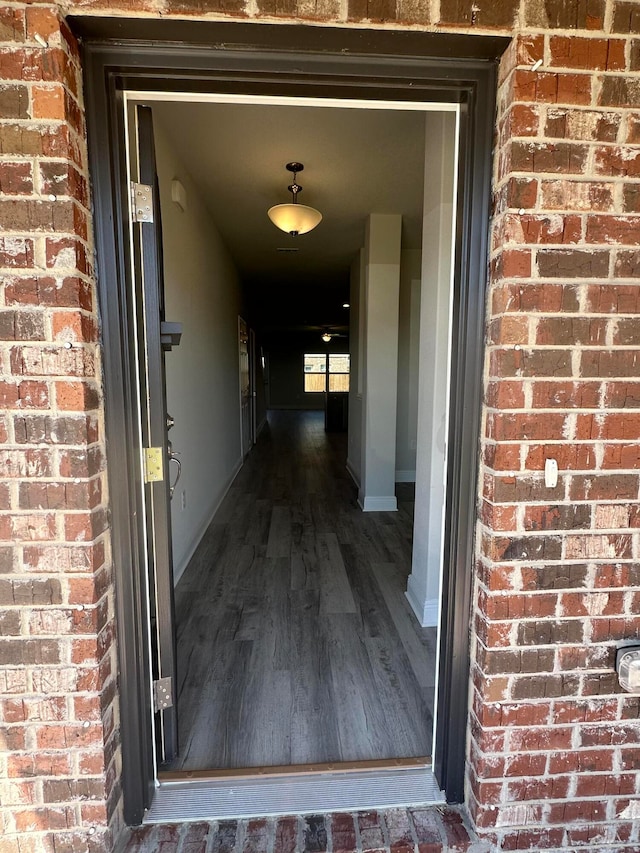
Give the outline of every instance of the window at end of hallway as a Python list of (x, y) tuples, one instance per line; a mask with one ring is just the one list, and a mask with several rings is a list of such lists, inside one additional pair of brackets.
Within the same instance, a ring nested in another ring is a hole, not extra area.
[(349, 380), (350, 358), (349, 354), (304, 354), (304, 391), (308, 393), (345, 392), (349, 391)]

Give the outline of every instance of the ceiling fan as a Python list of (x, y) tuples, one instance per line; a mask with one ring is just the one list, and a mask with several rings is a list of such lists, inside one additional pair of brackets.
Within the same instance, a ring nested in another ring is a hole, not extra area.
[(328, 343), (334, 338), (348, 338), (348, 334), (341, 332), (332, 330), (337, 327), (326, 326), (322, 327), (321, 336), (322, 340), (326, 343)]

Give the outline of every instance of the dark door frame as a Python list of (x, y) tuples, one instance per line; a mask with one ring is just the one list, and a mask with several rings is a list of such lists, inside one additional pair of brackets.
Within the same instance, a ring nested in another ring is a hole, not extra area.
[(82, 43), (90, 164), (94, 205), (100, 312), (104, 353), (105, 410), (120, 676), (121, 726), (125, 820), (132, 825), (140, 823), (153, 795), (154, 782), (144, 545), (139, 520), (141, 516), (134, 353), (129, 338), (133, 313), (126, 223), (123, 216), (128, 192), (124, 154), (123, 95), (126, 90), (215, 92), (459, 103), (460, 129), (446, 525), (434, 773), (449, 802), (463, 802), (470, 656), (470, 622), (484, 334), (485, 301), (497, 60), (509, 42), (508, 38), (395, 31), (249, 23), (74, 17), (68, 21)]

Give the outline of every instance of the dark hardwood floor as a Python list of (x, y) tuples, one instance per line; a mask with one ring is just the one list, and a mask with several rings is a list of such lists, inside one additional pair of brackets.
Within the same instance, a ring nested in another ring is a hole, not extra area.
[(436, 629), (421, 629), (403, 594), (411, 563), (412, 499), (410, 487), (403, 485), (397, 513), (362, 513), (356, 502), (356, 490), (346, 471), (346, 435), (325, 432), (322, 412), (271, 412), (268, 423), (221, 506), (176, 589), (180, 755), (166, 770), (198, 770), (426, 756), (431, 752)]

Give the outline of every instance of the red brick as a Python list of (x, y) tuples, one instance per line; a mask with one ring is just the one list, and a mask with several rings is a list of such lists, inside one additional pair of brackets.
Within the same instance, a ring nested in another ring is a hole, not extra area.
[(33, 239), (22, 237), (0, 237), (0, 267), (8, 269), (25, 268), (32, 267), (34, 263), (34, 243)]
[(439, 850), (442, 840), (440, 830), (440, 822), (432, 809), (411, 809), (410, 813), (418, 842), (419, 850), (423, 849), (422, 845), (432, 844), (437, 845), (436, 850)]
[(485, 393), (485, 401), (487, 406), (500, 409), (513, 409), (524, 408), (524, 385), (522, 381), (516, 380), (503, 380), (499, 381), (493, 381), (488, 384)]
[(504, 239), (505, 243), (532, 244), (567, 244), (578, 243), (581, 239), (582, 225), (581, 218), (577, 216), (554, 214), (538, 215), (528, 214), (522, 215), (506, 214), (503, 219)]
[(571, 776), (556, 776), (555, 777), (524, 779), (513, 779), (509, 781), (507, 788), (509, 799), (514, 802), (518, 802), (530, 800), (541, 800), (566, 798), (569, 792)]
[(512, 776), (541, 776), (545, 771), (547, 760), (546, 755), (538, 755), (525, 753), (520, 755), (510, 755), (505, 758), (505, 774), (507, 777)]
[(629, 149), (619, 146), (604, 146), (595, 148), (594, 164), (595, 174), (635, 178), (640, 177), (640, 150)]
[(594, 243), (613, 243), (627, 245), (640, 245), (640, 217), (626, 216), (594, 215), (587, 218), (586, 241)]
[(358, 823), (362, 848), (363, 851), (376, 851), (381, 849), (385, 846), (385, 841), (378, 813), (373, 812), (361, 813), (358, 816)]
[(587, 164), (588, 150), (586, 145), (574, 142), (522, 142), (514, 141), (511, 146), (511, 167), (515, 172), (538, 173), (552, 173), (581, 175), (585, 172)]
[(408, 813), (405, 809), (389, 809), (384, 812), (384, 818), (387, 830), (389, 841), (389, 848), (392, 853), (413, 853), (414, 847), (411, 829), (411, 824)]
[[(620, 350), (616, 351), (608, 350), (604, 351), (592, 350), (582, 352), (580, 365), (581, 373), (584, 377), (634, 377), (639, 375), (640, 363), (640, 350)], [(620, 419), (621, 429), (625, 419)]]
[(558, 848), (563, 843), (564, 835), (564, 830), (560, 828), (553, 829), (518, 829), (507, 832), (503, 835), (501, 845), (503, 850), (540, 850), (554, 848)]
[(577, 780), (576, 793), (576, 797), (599, 797), (617, 795), (633, 795), (635, 792), (635, 776), (632, 774), (588, 774), (584, 776), (578, 776)]
[(598, 105), (606, 107), (616, 106), (617, 107), (627, 107), (638, 108), (640, 105), (640, 89), (635, 85), (636, 81), (632, 77), (618, 76), (611, 75), (603, 78), (598, 101)]
[[(358, 845), (353, 816), (349, 814), (337, 814), (332, 816), (331, 823), (332, 848), (335, 853), (356, 853)], [(290, 849), (293, 851), (294, 847)]]
[(553, 774), (557, 773), (574, 772), (584, 773), (589, 772), (611, 772), (613, 756), (610, 750), (591, 750), (576, 750), (559, 754), (552, 754), (549, 759), (549, 772)]
[(586, 182), (571, 180), (547, 180), (541, 182), (541, 204), (546, 210), (607, 211), (612, 210), (614, 206), (613, 184)]
[(25, 41), (25, 11), (21, 8), (15, 8), (4, 6), (0, 8), (0, 38), (4, 41), (14, 42), (18, 44)]
[(583, 104), (588, 106), (591, 102), (591, 80), (588, 75), (568, 73), (554, 73), (543, 71), (534, 72), (530, 70), (518, 69), (514, 76), (514, 100), (544, 103)]
[[(493, 293), (493, 313), (511, 312), (534, 313), (538, 312), (553, 313), (561, 312), (566, 313), (577, 312), (579, 307), (577, 286), (573, 285), (558, 284), (553, 282), (544, 284), (523, 282), (514, 284), (509, 283), (501, 287), (495, 287)], [(640, 294), (640, 286), (636, 292)]]
[(640, 141), (640, 116), (630, 114), (627, 118), (627, 128), (626, 141), (632, 144), (638, 144)]
[(609, 273), (609, 254), (607, 250), (565, 249), (544, 249), (537, 252), (537, 263), (540, 276), (546, 278), (607, 278)]
[(245, 832), (245, 836), (243, 848), (243, 853), (267, 853), (268, 843), (268, 825), (266, 820), (250, 820), (247, 824)]
[(505, 131), (508, 139), (519, 137), (528, 137), (537, 135), (539, 127), (539, 111), (534, 105), (517, 104), (513, 104), (507, 116)]
[(614, 5), (612, 26), (613, 32), (628, 33), (633, 33), (640, 32), (640, 13), (634, 0), (618, 0)]
[(509, 182), (508, 187), (508, 199), (507, 203), (509, 208), (531, 208), (535, 207), (537, 197), (538, 185), (538, 181), (533, 178), (512, 177)]
[(9, 195), (27, 195), (33, 192), (33, 177), (31, 164), (26, 162), (5, 162), (0, 164), (0, 192)]
[(52, 318), (52, 328), (54, 340), (70, 341), (93, 342), (97, 341), (97, 330), (95, 322), (91, 317), (81, 312), (59, 311), (54, 314)]
[(5, 298), (8, 305), (36, 305), (74, 308), (79, 307), (89, 311), (92, 307), (92, 292), (89, 283), (75, 277), (68, 277), (61, 279), (46, 277), (41, 278), (27, 277), (22, 278), (8, 277), (6, 281)]
[[(274, 853), (296, 853), (297, 843), (297, 819), (292, 817), (278, 818), (275, 829)], [(335, 835), (334, 838), (334, 850), (340, 850), (336, 847)]]
[[(588, 285), (586, 291), (587, 301), (586, 310), (593, 313), (631, 314), (640, 312), (640, 284), (628, 285), (608, 284), (606, 285)], [(618, 267), (618, 263), (633, 263), (631, 256), (637, 254), (633, 252), (625, 252), (618, 253), (618, 261), (615, 266)]]
[(567, 68), (605, 70), (612, 71), (625, 69), (625, 41), (621, 39), (586, 38), (559, 36), (551, 36), (549, 42), (551, 54), (551, 65)]
[(472, 23), (484, 27), (511, 26), (517, 7), (517, 0), (507, 0), (480, 8), (470, 3), (459, 0), (442, 0), (440, 7), (441, 12), (440, 19), (441, 24), (454, 24), (466, 26)]
[(617, 140), (622, 118), (618, 112), (610, 111), (575, 109), (564, 107), (552, 107), (547, 110), (546, 122), (544, 129), (544, 135), (553, 138), (564, 138), (577, 141), (589, 141), (616, 142)]

